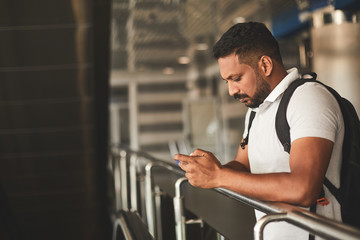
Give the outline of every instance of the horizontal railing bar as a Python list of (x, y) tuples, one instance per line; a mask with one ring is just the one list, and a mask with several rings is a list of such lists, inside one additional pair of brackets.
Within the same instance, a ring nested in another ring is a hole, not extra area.
[(340, 240), (344, 239), (351, 240), (356, 240), (360, 239), (360, 231), (357, 229), (318, 215), (316, 215), (310, 212), (300, 211), (302, 212), (292, 211), (288, 212), (280, 213), (271, 213), (259, 219), (255, 225), (254, 230), (254, 240), (263, 240), (263, 231), (266, 225), (271, 222), (275, 222), (284, 221), (290, 223), (303, 229), (313, 234), (329, 240)]
[(157, 158), (148, 153), (144, 151), (138, 150), (132, 150), (129, 146), (121, 144), (113, 144), (109, 147), (115, 149), (119, 149), (124, 150), (130, 153), (133, 153), (148, 159), (149, 160), (157, 162), (158, 161), (171, 165), (175, 165), (175, 163), (173, 164), (169, 163), (166, 161), (162, 159)]
[(305, 209), (299, 207), (284, 203), (276, 202), (265, 202), (260, 200), (256, 200), (231, 191), (226, 189), (219, 188), (215, 190), (220, 192), (230, 197), (240, 201), (246, 204), (268, 214), (274, 214), (287, 213), (283, 220), (299, 227), (312, 233), (328, 239), (360, 239), (360, 230), (355, 228), (322, 216), (312, 213)]
[(236, 193), (227, 189), (221, 188), (215, 188), (214, 190), (219, 192), (229, 197), (242, 202), (256, 209), (265, 213), (277, 213), (284, 212), (279, 208), (275, 206), (277, 205), (272, 205), (267, 202), (250, 198), (246, 196)]
[(179, 174), (185, 175), (184, 171), (181, 170), (175, 163), (171, 163), (161, 159), (156, 158), (153, 156), (143, 151), (139, 150), (136, 151), (129, 148), (128, 146), (119, 144), (113, 144), (112, 147), (115, 148), (119, 148), (128, 152), (132, 154), (137, 154), (138, 157), (142, 157), (150, 161), (154, 162), (158, 165), (166, 168), (171, 171), (176, 173)]
[(360, 238), (360, 230), (346, 225), (342, 223), (317, 215), (307, 211), (291, 211), (287, 213), (289, 222), (310, 232), (325, 238), (330, 239), (338, 239), (359, 240)]

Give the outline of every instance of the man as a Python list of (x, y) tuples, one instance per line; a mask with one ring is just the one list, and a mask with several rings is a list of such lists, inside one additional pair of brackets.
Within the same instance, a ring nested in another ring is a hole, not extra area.
[[(218, 61), (221, 76), (228, 85), (229, 94), (233, 96), (250, 108), (246, 116), (246, 130), (249, 120), (250, 110), (257, 111), (251, 126), (248, 145), (244, 149), (239, 148), (234, 160), (224, 165), (220, 163), (212, 153), (200, 149), (196, 150), (189, 156), (179, 154), (174, 157), (185, 172), (190, 184), (204, 188), (225, 188), (247, 196), (267, 201), (280, 201), (309, 208), (319, 197), (322, 190), (325, 175), (335, 186), (339, 187), (339, 176), (344, 129), (344, 125), (340, 108), (335, 98), (321, 84), (311, 83), (306, 83), (296, 89), (289, 103), (287, 111), (287, 118), (290, 126), (291, 146), (290, 154), (284, 151), (275, 131), (275, 116), (283, 93), (291, 82), (300, 77), (296, 68), (286, 71), (281, 58), (278, 43), (263, 23), (250, 22), (237, 24), (230, 28), (215, 45), (213, 51), (215, 57)], [(308, 233), (286, 223), (276, 223), (268, 226), (265, 230), (265, 238), (270, 239), (308, 239)], [(337, 220), (341, 220), (339, 203), (324, 186), (325, 196), (331, 204), (324, 206), (317, 205), (317, 213)], [(262, 217), (262, 213), (256, 212), (257, 218)], [(244, 137), (249, 133), (245, 130)]]

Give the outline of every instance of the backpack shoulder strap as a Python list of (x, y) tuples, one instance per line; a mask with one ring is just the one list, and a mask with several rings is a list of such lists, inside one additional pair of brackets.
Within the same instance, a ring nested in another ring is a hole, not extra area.
[(241, 148), (244, 149), (246, 148), (244, 147), (248, 144), (249, 136), (249, 132), (253, 121), (255, 117), (256, 113), (255, 111), (251, 111), (249, 119), (248, 128), (247, 135), (240, 144)]
[(302, 85), (307, 82), (319, 82), (315, 80), (316, 78), (316, 73), (312, 73), (310, 74), (311, 78), (301, 78), (294, 81), (293, 81), (285, 91), (279, 105), (276, 116), (275, 125), (277, 135), (286, 152), (290, 153), (291, 144), (290, 133), (290, 127), (288, 123), (286, 115), (287, 109), (290, 99), (292, 96), (297, 87), (301, 86)]

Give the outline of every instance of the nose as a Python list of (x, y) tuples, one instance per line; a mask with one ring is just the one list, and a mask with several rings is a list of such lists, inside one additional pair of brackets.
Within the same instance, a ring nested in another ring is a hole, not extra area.
[(239, 88), (233, 83), (231, 82), (233, 81), (229, 81), (228, 83), (228, 87), (229, 95), (232, 96), (233, 96), (237, 93), (239, 93)]

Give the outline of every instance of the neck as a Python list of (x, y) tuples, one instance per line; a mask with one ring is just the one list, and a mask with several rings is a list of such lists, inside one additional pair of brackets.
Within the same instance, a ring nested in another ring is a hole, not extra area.
[(287, 72), (282, 64), (274, 64), (272, 73), (269, 77), (269, 81), (268, 82), (270, 86), (271, 91), (285, 78), (288, 73)]

